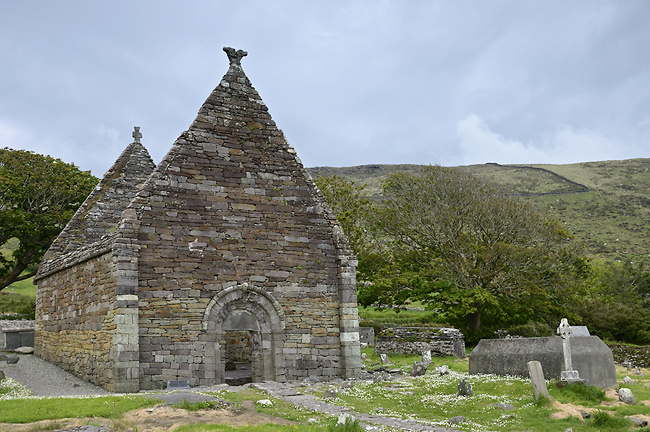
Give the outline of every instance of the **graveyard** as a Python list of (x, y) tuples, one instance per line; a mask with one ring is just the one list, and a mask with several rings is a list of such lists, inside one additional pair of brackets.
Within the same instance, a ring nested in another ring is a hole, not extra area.
[[(156, 166), (141, 142), (140, 127), (134, 127), (133, 139), (46, 253), (35, 279), (38, 286), (35, 323), (0, 322), (0, 386), (0, 430), (21, 432), (46, 430), (195, 432), (213, 430), (286, 430), (547, 431), (646, 430), (650, 415), (650, 376), (645, 363), (616, 363), (611, 349), (584, 326), (572, 326), (563, 318), (555, 336), (483, 340), (467, 349), (462, 331), (448, 326), (386, 326), (375, 338), (369, 328), (360, 329), (357, 296), (357, 257), (336, 215), (275, 122), (240, 66), (245, 52), (224, 47), (230, 62), (228, 72), (200, 109), (197, 118), (177, 140), (161, 164)], [(70, 373), (70, 380), (81, 379), (72, 387), (98, 386), (84, 396), (74, 393), (42, 394), (33, 379), (50, 379), (31, 372), (28, 346), (35, 347), (35, 355)]]
[[(387, 370), (391, 372), (371, 374), (382, 377), (336, 383), (302, 381), (291, 384), (295, 392), (332, 407), (356, 414), (358, 419), (371, 418), (398, 419), (416, 421), (438, 430), (485, 431), (599, 431), (647, 430), (634, 424), (631, 416), (640, 422), (650, 420), (650, 371), (616, 365), (617, 385), (630, 389), (636, 399), (632, 405), (620, 401), (616, 389), (577, 391), (571, 390), (571, 386), (558, 387), (553, 379), (546, 381), (549, 395), (553, 400), (536, 401), (530, 378), (469, 373), (469, 358), (460, 359), (453, 356), (432, 358), (432, 362), (424, 376), (410, 377), (413, 364), (421, 356), (411, 355), (389, 355), (389, 365), (384, 365), (372, 348), (363, 348), (364, 364), (370, 370)], [(166, 406), (144, 398), (149, 392), (132, 395), (105, 396), (87, 399), (29, 397), (28, 391), (6, 378), (0, 385), (0, 431), (19, 431), (54, 430), (81, 425), (93, 425), (122, 430), (186, 432), (191, 431), (287, 431), (291, 430), (326, 431), (336, 420), (336, 416), (304, 408), (247, 385), (239, 387), (201, 389), (197, 394), (215, 398), (221, 405), (181, 401), (175, 406)], [(472, 395), (458, 396), (458, 383), (463, 379), (472, 386)], [(385, 427), (381, 430), (375, 422), (373, 430), (395, 431), (400, 429)], [(257, 402), (269, 399), (270, 405)], [(95, 405), (110, 408), (101, 411)]]

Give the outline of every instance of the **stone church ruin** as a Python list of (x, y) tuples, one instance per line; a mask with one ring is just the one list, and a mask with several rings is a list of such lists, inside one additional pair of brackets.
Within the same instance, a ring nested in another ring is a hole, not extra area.
[(165, 388), (170, 382), (185, 382), (192, 386), (224, 383), (231, 370), (249, 372), (251, 381), (286, 381), (311, 376), (327, 379), (354, 376), (361, 370), (355, 276), (356, 260), (333, 214), (242, 69), (240, 61), (246, 52), (224, 47), (230, 61), (229, 69), (215, 90), (209, 95), (189, 129), (182, 133), (159, 165), (155, 166), (135, 129), (134, 138), (49, 249), (35, 279), (38, 286), (35, 340), (36, 355), (110, 391), (123, 392)]

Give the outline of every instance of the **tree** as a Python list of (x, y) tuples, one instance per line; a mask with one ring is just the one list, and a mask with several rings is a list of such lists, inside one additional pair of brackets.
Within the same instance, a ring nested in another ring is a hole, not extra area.
[(615, 262), (595, 258), (590, 260), (588, 277), (585, 281), (585, 286), (580, 296), (576, 296), (571, 308), (583, 324), (588, 326), (590, 331), (605, 339), (612, 339), (637, 344), (648, 344), (650, 340), (650, 316), (646, 313), (650, 302), (648, 295), (650, 291), (650, 275), (647, 270), (647, 264), (643, 261), (634, 263), (630, 261), (622, 262)]
[[(61, 160), (27, 151), (5, 148), (0, 150), (0, 244), (5, 250), (9, 241), (15, 244), (7, 252), (0, 254), (0, 291), (14, 282), (34, 276), (36, 272), (34, 265), (40, 261), (50, 245), (97, 183), (98, 179), (91, 175), (89, 171), (84, 172), (74, 165), (65, 163)], [(29, 268), (27, 274), (22, 273)]]
[(541, 216), (529, 205), (504, 195), (496, 188), (458, 169), (430, 166), (423, 167), (419, 175), (397, 174), (391, 175), (384, 184), (385, 205), (381, 218), (381, 227), (399, 245), (412, 251), (413, 257), (429, 274), (410, 288), (424, 295), (424, 300), (465, 315), (469, 332), (477, 332), (481, 327), (481, 319), (487, 312), (495, 315), (516, 313), (528, 316), (545, 314), (560, 306), (563, 290), (568, 289), (571, 278), (579, 273), (583, 265), (581, 248), (557, 222)]

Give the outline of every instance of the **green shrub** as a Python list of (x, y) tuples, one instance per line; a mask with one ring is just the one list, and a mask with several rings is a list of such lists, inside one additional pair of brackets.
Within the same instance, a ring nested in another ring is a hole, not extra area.
[(530, 322), (525, 324), (514, 326), (507, 329), (508, 333), (511, 335), (526, 337), (544, 337), (553, 336), (555, 332), (549, 325), (545, 323), (535, 322)]
[(561, 381), (557, 381), (556, 386), (560, 391), (563, 396), (569, 399), (573, 402), (576, 402), (581, 404), (594, 405), (598, 404), (605, 399), (605, 391), (595, 386), (589, 386), (580, 382), (569, 384), (562, 383)]
[(361, 427), (358, 420), (353, 417), (347, 417), (344, 424), (339, 424), (338, 419), (331, 424), (328, 428), (328, 432), (363, 432), (365, 429)]
[(620, 430), (624, 430), (628, 428), (630, 424), (630, 421), (622, 417), (617, 417), (608, 413), (604, 411), (599, 410), (592, 416), (593, 425), (597, 427), (602, 428), (619, 431)]

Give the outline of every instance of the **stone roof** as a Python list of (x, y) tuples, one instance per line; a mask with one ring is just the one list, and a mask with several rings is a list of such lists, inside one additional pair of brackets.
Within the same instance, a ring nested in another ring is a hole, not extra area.
[(52, 244), (45, 255), (36, 279), (67, 266), (95, 256), (110, 247), (111, 240), (114, 236), (123, 212), (142, 185), (154, 170), (155, 165), (147, 150), (136, 137), (136, 142), (129, 144), (81, 206), (57, 238)]
[[(220, 195), (228, 200), (228, 212), (239, 209), (250, 209), (251, 202), (273, 204), (280, 202), (290, 206), (296, 201), (310, 201), (309, 213), (315, 214), (332, 227), (337, 250), (354, 259), (344, 234), (322, 194), (312, 180), (296, 153), (270, 115), (267, 107), (242, 68), (241, 59), (248, 54), (244, 51), (225, 47), (230, 63), (228, 71), (200, 108), (197, 116), (188, 130), (181, 134), (132, 203), (130, 208), (141, 216), (143, 208), (150, 208), (150, 196), (161, 194), (170, 197), (171, 190), (204, 191), (205, 195)], [(281, 197), (283, 185), (292, 184), (298, 177), (302, 177), (300, 191), (291, 191), (292, 196), (285, 200)], [(229, 186), (236, 188), (247, 185), (243, 194), (233, 193)], [(125, 231), (127, 237), (138, 231), (127, 227)], [(261, 205), (260, 211), (274, 211)], [(127, 217), (136, 219), (140, 217), (133, 214)]]

